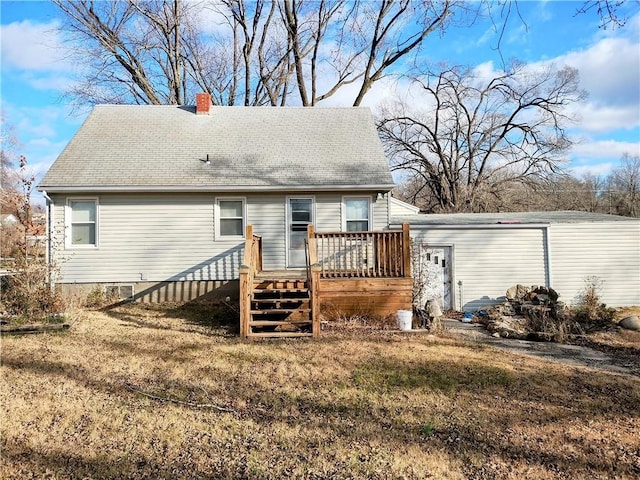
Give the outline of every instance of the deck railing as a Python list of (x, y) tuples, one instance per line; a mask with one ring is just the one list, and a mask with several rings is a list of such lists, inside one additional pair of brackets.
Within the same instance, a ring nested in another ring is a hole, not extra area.
[(253, 234), (253, 229), (252, 225), (247, 225), (246, 228), (244, 257), (243, 262), (239, 270), (240, 276), (240, 332), (241, 336), (247, 338), (249, 331), (249, 324), (251, 317), (251, 298), (255, 275), (262, 271), (262, 237)]
[(311, 224), (308, 229), (309, 263), (320, 267), (320, 278), (397, 278), (410, 276), (410, 248), (409, 225), (403, 223), (403, 228), (399, 230), (351, 232), (316, 232)]

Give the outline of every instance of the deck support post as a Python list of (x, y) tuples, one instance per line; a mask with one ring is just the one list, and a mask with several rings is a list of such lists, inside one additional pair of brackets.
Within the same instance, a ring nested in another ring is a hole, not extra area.
[(321, 267), (318, 263), (311, 265), (310, 272), (310, 279), (309, 283), (312, 329), (313, 337), (318, 338), (320, 334), (320, 297), (319, 293), (320, 285), (320, 277)]
[(243, 265), (239, 267), (240, 283), (240, 296), (239, 300), (240, 306), (240, 334), (242, 338), (247, 338), (249, 334), (249, 323), (251, 320), (251, 303), (252, 279), (250, 282), (250, 267)]
[(403, 240), (403, 269), (405, 278), (411, 277), (411, 248), (410, 227), (409, 223), (406, 222), (402, 224)]

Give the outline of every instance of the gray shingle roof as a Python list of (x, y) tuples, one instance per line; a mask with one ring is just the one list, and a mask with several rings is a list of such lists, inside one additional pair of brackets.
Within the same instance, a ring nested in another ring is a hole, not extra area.
[[(367, 108), (297, 108), (247, 107), (212, 107), (209, 115), (196, 115), (194, 107), (99, 105), (93, 111), (41, 181), (39, 189), (51, 191), (78, 190), (241, 190), (333, 189), (352, 189), (356, 188), (391, 189), (394, 183), (370, 112)], [(211, 165), (199, 161), (208, 155)]]
[(544, 211), (540, 212), (515, 212), (481, 213), (435, 214), (422, 214), (408, 215), (391, 218), (390, 222), (393, 226), (407, 222), (414, 226), (453, 226), (476, 225), (543, 224), (568, 223), (609, 222), (625, 221), (630, 222), (640, 222), (639, 219), (614, 215), (577, 211)]

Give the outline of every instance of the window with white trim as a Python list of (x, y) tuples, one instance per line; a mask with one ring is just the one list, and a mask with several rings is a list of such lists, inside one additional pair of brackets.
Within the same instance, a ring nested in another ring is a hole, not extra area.
[(245, 227), (246, 222), (245, 215), (245, 199), (231, 198), (229, 199), (217, 199), (218, 220), (217, 225), (217, 237), (221, 238), (234, 237), (244, 237)]
[(349, 232), (354, 231), (370, 231), (370, 205), (371, 199), (368, 197), (344, 197), (345, 226), (344, 224), (345, 230)]
[(67, 235), (66, 244), (70, 247), (97, 247), (98, 243), (98, 199), (77, 198), (79, 199), (68, 199), (67, 206)]

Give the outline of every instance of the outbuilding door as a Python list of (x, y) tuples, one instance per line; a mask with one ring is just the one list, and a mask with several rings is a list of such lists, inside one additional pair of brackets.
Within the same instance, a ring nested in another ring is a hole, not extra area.
[(287, 228), (288, 232), (287, 241), (287, 246), (288, 250), (287, 259), (287, 267), (292, 268), (302, 267), (306, 266), (306, 255), (305, 244), (307, 233), (307, 226), (313, 223), (313, 206), (314, 200), (312, 198), (288, 197)]
[(421, 243), (417, 257), (417, 265), (414, 265), (414, 277), (419, 283), (420, 287), (416, 295), (417, 307), (424, 308), (427, 301), (432, 301), (437, 299), (441, 299), (441, 305), (444, 310), (450, 310), (452, 307), (452, 268), (452, 246), (429, 246)]

